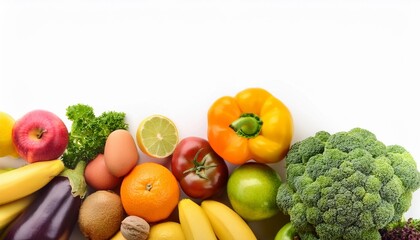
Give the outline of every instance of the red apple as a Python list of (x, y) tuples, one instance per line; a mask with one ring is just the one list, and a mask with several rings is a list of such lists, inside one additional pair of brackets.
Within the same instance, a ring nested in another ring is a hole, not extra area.
[(19, 155), (29, 163), (56, 159), (60, 157), (66, 149), (69, 139), (69, 135), (68, 130), (65, 124), (58, 116), (51, 112), (44, 110), (34, 110), (29, 112), (15, 122), (12, 131), (13, 142)]

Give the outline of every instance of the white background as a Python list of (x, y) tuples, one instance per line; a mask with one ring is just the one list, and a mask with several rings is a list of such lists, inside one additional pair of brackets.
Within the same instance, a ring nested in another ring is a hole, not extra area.
[[(291, 109), (295, 124), (294, 141), (307, 137), (320, 130), (334, 132), (359, 127), (367, 128), (386, 144), (400, 144), (410, 151), (420, 166), (420, 125), (419, 108), (420, 98), (418, 84), (420, 77), (420, 1), (252, 1), (214, 1), (192, 0), (187, 1), (115, 0), (96, 1), (92, 0), (52, 1), (7, 1), (0, 1), (0, 110), (18, 118), (30, 110), (41, 108), (55, 112), (70, 126), (65, 115), (66, 106), (78, 103), (90, 104), (98, 114), (110, 110), (126, 112), (130, 130), (134, 134), (140, 121), (148, 115), (159, 113), (169, 117), (177, 124), (181, 138), (192, 135), (206, 137), (206, 113), (212, 102), (223, 95), (233, 95), (247, 87), (263, 87), (283, 101)], [(412, 207), (406, 216), (420, 218), (420, 192), (416, 191)]]

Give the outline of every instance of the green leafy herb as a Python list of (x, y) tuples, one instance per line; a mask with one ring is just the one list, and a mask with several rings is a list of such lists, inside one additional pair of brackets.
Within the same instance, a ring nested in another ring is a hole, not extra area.
[(128, 129), (128, 125), (125, 121), (125, 113), (121, 112), (109, 111), (102, 113), (100, 116), (96, 117), (93, 109), (91, 106), (81, 104), (77, 104), (68, 107), (66, 110), (66, 115), (72, 122), (71, 129), (69, 135), (69, 142), (66, 150), (62, 156), (62, 159), (66, 167), (73, 169), (79, 161), (84, 161), (87, 163), (95, 158), (99, 154), (104, 152), (105, 143), (108, 136), (112, 131), (119, 129)]

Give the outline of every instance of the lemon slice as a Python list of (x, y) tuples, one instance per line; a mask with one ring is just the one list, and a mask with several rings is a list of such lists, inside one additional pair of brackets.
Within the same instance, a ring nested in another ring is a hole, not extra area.
[(162, 115), (156, 114), (148, 117), (141, 121), (139, 125), (136, 133), (136, 137), (137, 143), (141, 151), (147, 155), (156, 158), (165, 158), (171, 155), (174, 151), (179, 141), (178, 129), (177, 128), (173, 121)]

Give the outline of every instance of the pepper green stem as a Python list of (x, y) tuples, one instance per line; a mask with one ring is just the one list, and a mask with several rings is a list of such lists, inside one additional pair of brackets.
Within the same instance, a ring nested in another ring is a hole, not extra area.
[(66, 168), (65, 169), (60, 175), (60, 176), (68, 177), (71, 188), (72, 194), (74, 197), (80, 196), (82, 199), (86, 196), (87, 192), (87, 185), (84, 176), (84, 171), (86, 167), (87, 163), (84, 161), (79, 161), (74, 169)]
[(206, 166), (205, 163), (206, 163), (208, 154), (203, 157), (204, 160), (200, 163), (199, 161), (198, 163), (198, 157), (203, 148), (202, 148), (198, 150), (194, 157), (193, 162), (194, 166), (191, 168), (184, 171), (183, 174), (185, 174), (191, 172), (195, 172), (196, 175), (203, 179), (208, 179), (206, 175), (205, 171), (210, 168), (217, 167), (217, 164), (209, 165)]
[(229, 125), (229, 127), (233, 129), (239, 136), (247, 138), (252, 138), (258, 136), (261, 131), (263, 122), (262, 121), (256, 114), (250, 113), (244, 113), (236, 120)]

